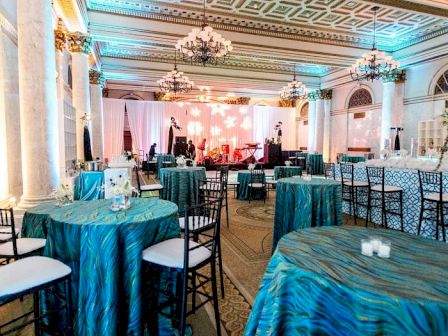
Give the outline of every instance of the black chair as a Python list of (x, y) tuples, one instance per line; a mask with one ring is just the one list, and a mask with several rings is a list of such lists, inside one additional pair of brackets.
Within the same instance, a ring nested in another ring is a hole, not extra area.
[[(179, 286), (177, 296), (169, 292), (165, 293), (169, 299), (157, 305), (158, 314), (166, 315), (179, 324), (180, 335), (185, 335), (186, 329), (186, 318), (208, 302), (213, 301), (217, 334), (221, 336), (216, 274), (216, 255), (219, 242), (219, 216), (221, 211), (222, 199), (193, 206), (185, 210), (185, 223), (189, 223), (184, 228), (184, 238), (175, 238), (164, 241), (149, 247), (143, 251), (142, 257), (145, 262), (175, 271), (177, 275)], [(192, 305), (191, 310), (187, 312), (187, 296), (192, 293)], [(163, 309), (173, 305), (178, 308), (174, 314), (168, 313)], [(199, 272), (208, 264), (211, 269), (210, 275)], [(212, 294), (207, 293), (204, 286), (211, 282)], [(195, 294), (199, 294), (203, 299), (198, 305)], [(144, 313), (148, 318), (152, 314)], [(196, 238), (201, 235), (200, 239)]]
[(368, 222), (371, 221), (372, 208), (378, 208), (381, 212), (381, 225), (388, 229), (389, 227), (387, 223), (387, 215), (392, 215), (400, 217), (400, 230), (404, 232), (403, 213), (403, 189), (399, 187), (387, 185), (385, 183), (385, 167), (366, 167), (368, 181), (369, 185), (366, 220), (365, 225), (368, 226)]
[(208, 184), (204, 182), (209, 181), (218, 181), (224, 184), (224, 190), (223, 188), (224, 195), (223, 202), (222, 206), (225, 208), (226, 214), (226, 223), (228, 228), (229, 226), (229, 217), (228, 196), (228, 187), (229, 183), (228, 179), (229, 171), (229, 166), (226, 165), (220, 166), (216, 169), (216, 174), (214, 178), (208, 178), (204, 181), (200, 187), (201, 188), (207, 188)]
[(264, 202), (265, 204), (266, 198), (266, 182), (265, 173), (264, 169), (255, 169), (250, 171), (250, 183), (248, 184), (249, 192), (249, 204), (254, 198), (254, 192), (258, 191), (262, 196)]
[(270, 190), (275, 190), (276, 185), (278, 180), (285, 177), (285, 167), (281, 166), (279, 167), (278, 168), (278, 175), (277, 179), (266, 179), (267, 195), (268, 199), (269, 197)]
[(441, 227), (443, 241), (446, 241), (445, 225), (446, 226), (444, 218), (446, 205), (448, 204), (448, 194), (443, 192), (443, 177), (442, 172), (436, 172), (422, 171), (418, 170), (419, 179), (419, 183), (421, 199), (421, 207), (418, 228), (418, 234), (420, 234), (423, 221), (429, 220), (436, 223), (436, 239), (439, 240), (439, 230)]
[(163, 185), (157, 183), (153, 184), (147, 184), (143, 185), (141, 184), (139, 170), (138, 165), (135, 165), (134, 170), (136, 175), (137, 187), (139, 194), (140, 197), (142, 197), (142, 192), (148, 191), (149, 192), (153, 192), (157, 191), (160, 198), (161, 194), (161, 193), (163, 189)]
[(329, 179), (329, 178), (334, 180), (336, 179), (336, 175), (335, 164), (333, 163), (324, 163), (324, 173), (325, 179)]
[(354, 178), (354, 171), (353, 164), (341, 163), (340, 166), (341, 175), (342, 193), (342, 200), (349, 202), (349, 211), (352, 216), (352, 209), (355, 223), (357, 225), (358, 209), (359, 206), (366, 206), (366, 204), (358, 201), (362, 196), (361, 192), (367, 195), (369, 186), (368, 182), (360, 181), (356, 181)]
[(0, 263), (7, 264), (12, 260), (16, 260), (36, 254), (40, 254), (43, 250), (46, 243), (46, 239), (36, 238), (18, 238), (18, 231), (15, 225), (13, 208), (7, 208), (5, 209), (0, 209), (0, 225), (1, 230), (0, 237), (0, 260), (5, 260)]

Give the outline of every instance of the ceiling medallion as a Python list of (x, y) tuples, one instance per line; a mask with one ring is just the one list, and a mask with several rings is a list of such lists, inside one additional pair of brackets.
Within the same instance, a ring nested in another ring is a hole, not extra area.
[(194, 84), (186, 75), (185, 77), (183, 72), (179, 72), (177, 68), (177, 52), (176, 50), (175, 57), (174, 69), (166, 74), (163, 78), (157, 81), (159, 85), (161, 91), (165, 93), (174, 93), (175, 95), (178, 93), (187, 93), (192, 90)]
[(294, 70), (293, 81), (287, 84), (287, 86), (283, 87), (282, 91), (280, 93), (280, 98), (283, 100), (289, 100), (306, 99), (307, 97), (307, 91), (305, 86), (302, 82), (298, 82), (296, 79), (296, 66), (294, 63)]
[(373, 81), (377, 79), (400, 77), (401, 71), (397, 69), (400, 65), (399, 62), (392, 60), (392, 56), (385, 56), (385, 52), (380, 52), (376, 47), (376, 15), (379, 8), (376, 6), (371, 9), (374, 11), (374, 26), (373, 45), (370, 53), (363, 54), (349, 70), (352, 79), (356, 81), (369, 80)]
[(224, 62), (229, 55), (233, 48), (230, 40), (226, 40), (218, 33), (214, 31), (212, 27), (208, 25), (206, 21), (205, 4), (205, 0), (204, 0), (203, 15), (203, 20), (200, 30), (199, 28), (195, 28), (185, 37), (176, 43), (175, 47), (182, 55), (184, 59), (190, 59), (191, 63), (196, 63), (205, 66), (208, 64), (216, 65), (220, 61)]

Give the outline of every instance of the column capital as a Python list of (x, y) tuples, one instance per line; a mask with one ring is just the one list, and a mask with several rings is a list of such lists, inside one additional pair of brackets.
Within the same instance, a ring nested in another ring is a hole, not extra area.
[(404, 70), (398, 70), (397, 73), (390, 74), (383, 77), (382, 78), (383, 83), (388, 83), (392, 82), (399, 83), (403, 83), (406, 79), (406, 71)]
[(101, 71), (93, 70), (95, 69), (90, 69), (89, 72), (89, 80), (90, 84), (93, 84), (98, 85), (102, 88), (104, 88), (105, 84), (105, 79), (103, 74)]
[(311, 101), (320, 100), (318, 99), (331, 100), (332, 98), (332, 89), (323, 89), (321, 90), (316, 90), (309, 93), (308, 94), (308, 100)]
[(79, 32), (72, 32), (74, 33), (70, 33), (67, 35), (67, 39), (69, 46), (69, 51), (73, 53), (82, 53), (87, 54), (91, 53), (92, 39), (90, 35)]
[(55, 40), (55, 48), (60, 51), (61, 51), (62, 53), (65, 48), (67, 39), (67, 34), (65, 26), (62, 20), (62, 19), (59, 18), (58, 22), (57, 29), (54, 30)]

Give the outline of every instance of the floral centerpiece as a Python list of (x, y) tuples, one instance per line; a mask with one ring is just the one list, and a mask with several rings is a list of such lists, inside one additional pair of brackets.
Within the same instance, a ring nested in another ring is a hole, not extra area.
[(177, 157), (176, 162), (177, 166), (181, 168), (186, 168), (186, 165), (187, 163), (184, 155), (181, 155)]
[(285, 161), (285, 165), (287, 166), (291, 166), (292, 162), (288, 160), (289, 161)]
[(111, 187), (110, 191), (113, 196), (112, 201), (112, 210), (127, 209), (130, 207), (130, 199), (133, 193), (138, 195), (138, 190), (134, 187), (133, 187), (131, 182), (129, 178), (121, 175), (115, 180), (111, 179), (110, 182)]
[(72, 203), (73, 203), (74, 196), (72, 188), (68, 187), (70, 186), (66, 184), (60, 184), (58, 188), (53, 191), (52, 195), (56, 200), (57, 201), (56, 205), (60, 207), (68, 205)]

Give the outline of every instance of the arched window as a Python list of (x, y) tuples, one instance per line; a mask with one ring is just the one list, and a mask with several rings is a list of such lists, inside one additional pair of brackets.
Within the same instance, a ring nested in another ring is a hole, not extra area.
[(355, 91), (350, 98), (348, 105), (348, 108), (352, 108), (361, 106), (370, 105), (374, 102), (370, 93), (367, 89), (362, 88)]
[(446, 70), (440, 77), (437, 81), (435, 86), (434, 95), (443, 94), (447, 94), (448, 92), (448, 70)]
[(302, 107), (300, 111), (300, 117), (307, 117), (308, 115), (309, 109), (309, 105), (307, 101)]

